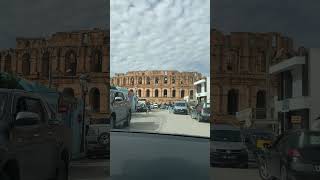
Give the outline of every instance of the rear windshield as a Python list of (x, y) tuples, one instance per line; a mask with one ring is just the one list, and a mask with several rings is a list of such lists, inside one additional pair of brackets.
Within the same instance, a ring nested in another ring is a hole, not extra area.
[(3, 114), (5, 107), (7, 99), (7, 95), (5, 94), (0, 94), (0, 100), (1, 98), (0, 105), (0, 116)]
[(186, 104), (184, 103), (175, 103), (175, 106), (186, 106)]
[(320, 146), (320, 132), (307, 132), (304, 137), (304, 138), (303, 142), (304, 146)]
[(230, 130), (211, 130), (211, 132), (210, 136), (212, 141), (229, 142), (241, 142), (241, 136), (240, 131)]

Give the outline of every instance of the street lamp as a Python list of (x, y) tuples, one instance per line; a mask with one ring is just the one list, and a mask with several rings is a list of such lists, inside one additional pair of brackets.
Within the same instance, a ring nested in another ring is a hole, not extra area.
[(89, 75), (85, 74), (81, 74), (79, 78), (80, 82), (81, 89), (83, 102), (83, 106), (82, 119), (82, 130), (81, 147), (81, 152), (85, 152), (86, 147), (85, 146), (85, 119), (86, 103), (86, 96), (88, 92), (88, 87)]

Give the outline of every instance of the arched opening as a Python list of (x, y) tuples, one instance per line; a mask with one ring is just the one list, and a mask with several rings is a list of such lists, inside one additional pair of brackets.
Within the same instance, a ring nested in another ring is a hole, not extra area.
[(65, 88), (62, 93), (63, 93), (64, 96), (74, 97), (74, 90), (71, 88)]
[(167, 97), (167, 89), (164, 89), (163, 96), (166, 97)]
[(176, 90), (172, 90), (172, 97), (176, 97)]
[(172, 77), (172, 84), (175, 84), (175, 77)]
[(42, 58), (42, 73), (41, 73), (43, 77), (44, 77), (48, 78), (49, 76), (49, 53), (48, 52), (44, 53), (44, 54)]
[(230, 90), (229, 89), (228, 96), (228, 104), (227, 111), (228, 109), (228, 114), (233, 115), (235, 115), (238, 110), (238, 97), (239, 99), (238, 91), (234, 89)]
[(257, 92), (256, 107), (259, 108), (265, 108), (266, 106), (266, 92), (262, 90), (261, 90)]
[(155, 97), (158, 97), (159, 93), (158, 95), (159, 92), (157, 88), (155, 91)]
[(89, 102), (92, 112), (100, 112), (100, 93), (98, 89), (96, 88), (92, 88), (90, 91), (89, 98)]
[(185, 94), (185, 91), (183, 90), (181, 90), (181, 98), (184, 98)]
[(91, 59), (90, 68), (91, 72), (102, 72), (102, 55), (101, 51), (97, 50), (95, 51), (94, 51), (91, 57)]
[(30, 75), (30, 71), (31, 67), (29, 66), (31, 66), (30, 55), (28, 54), (24, 54), (22, 58), (22, 74), (25, 75)]
[(190, 89), (189, 94), (190, 99), (193, 99), (193, 90), (191, 90)]
[(131, 85), (134, 85), (134, 78), (132, 77), (130, 81), (131, 81)]
[(167, 84), (168, 82), (168, 78), (166, 77), (164, 77), (164, 84)]
[(141, 94), (142, 96), (142, 92), (140, 88), (138, 91), (138, 97), (142, 97)]
[(11, 54), (10, 56), (9, 54), (5, 56), (5, 59), (4, 64), (5, 62), (4, 67), (4, 71), (7, 72), (11, 72)]
[(138, 82), (140, 84), (142, 84), (142, 77), (139, 77)]
[(77, 63), (76, 54), (72, 51), (70, 51), (66, 53), (65, 60), (65, 72), (70, 75), (76, 75), (77, 69)]
[(146, 97), (150, 97), (150, 90), (148, 88), (146, 91)]
[(147, 84), (150, 84), (150, 77), (147, 77)]

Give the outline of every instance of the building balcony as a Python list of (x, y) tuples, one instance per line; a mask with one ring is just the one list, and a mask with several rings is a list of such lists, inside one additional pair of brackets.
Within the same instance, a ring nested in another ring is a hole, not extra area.
[(306, 61), (304, 56), (295, 56), (289, 59), (286, 59), (282, 61), (281, 62), (271, 66), (269, 69), (269, 73), (272, 74), (278, 74), (285, 71), (291, 70), (297, 67), (305, 64), (306, 62)]

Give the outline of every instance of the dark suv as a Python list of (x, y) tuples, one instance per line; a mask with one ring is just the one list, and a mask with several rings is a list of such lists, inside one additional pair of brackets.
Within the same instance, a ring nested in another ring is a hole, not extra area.
[(62, 125), (59, 121), (55, 119), (55, 113), (41, 97), (32, 93), (20, 90), (6, 89), (0, 89), (0, 179), (22, 180), (27, 179), (33, 180), (56, 179), (68, 179), (68, 167), (70, 158), (71, 140), (70, 131)]

